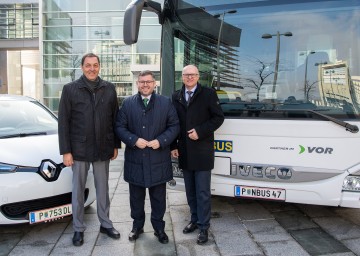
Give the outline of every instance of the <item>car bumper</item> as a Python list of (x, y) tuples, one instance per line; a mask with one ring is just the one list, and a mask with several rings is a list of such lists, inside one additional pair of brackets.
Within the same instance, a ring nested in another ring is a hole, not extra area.
[[(24, 172), (13, 173), (1, 175), (0, 182), (0, 225), (8, 224), (29, 223), (29, 212), (34, 210), (45, 209), (69, 203), (71, 203), (72, 179), (72, 173), (71, 168), (64, 168), (56, 181), (50, 182), (46, 181), (39, 174), (31, 172), (28, 173)], [(88, 175), (85, 196), (86, 196), (85, 207), (86, 207), (96, 200), (92, 170)]]

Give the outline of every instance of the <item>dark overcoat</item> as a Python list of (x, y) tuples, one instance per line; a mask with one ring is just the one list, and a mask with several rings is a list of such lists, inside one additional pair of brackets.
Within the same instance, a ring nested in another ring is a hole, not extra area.
[[(167, 182), (173, 178), (170, 150), (170, 144), (177, 136), (179, 132), (179, 122), (176, 111), (169, 98), (153, 93), (146, 108), (142, 101), (141, 95), (139, 93), (124, 100), (123, 104), (119, 111), (116, 122), (116, 134), (126, 145), (125, 152), (124, 175), (124, 180), (132, 184), (148, 188), (157, 185)], [(142, 149), (135, 146), (136, 142), (140, 137), (148, 141), (157, 139), (161, 147), (155, 150), (149, 147)]]
[(119, 107), (115, 88), (112, 83), (100, 79), (98, 89), (93, 93), (87, 86), (82, 75), (82, 77), (64, 86), (62, 92), (59, 107), (58, 118), (59, 142), (60, 154), (71, 153), (74, 160), (92, 162), (101, 160), (102, 161), (108, 160), (112, 158), (114, 154), (114, 149), (120, 147), (120, 142), (116, 136), (114, 130), (115, 121)]
[[(172, 96), (172, 100), (178, 114), (180, 125), (180, 131), (177, 143), (173, 143), (171, 147), (173, 149), (178, 149), (179, 153), (179, 168), (187, 170), (210, 170), (214, 168), (214, 131), (220, 127), (224, 120), (224, 115), (219, 103), (219, 102), (216, 92), (213, 88), (203, 87), (199, 84), (198, 84), (188, 106), (184, 97), (185, 86), (183, 86), (181, 90), (176, 91)], [(199, 140), (191, 140), (188, 136), (186, 132), (194, 128), (199, 136)]]

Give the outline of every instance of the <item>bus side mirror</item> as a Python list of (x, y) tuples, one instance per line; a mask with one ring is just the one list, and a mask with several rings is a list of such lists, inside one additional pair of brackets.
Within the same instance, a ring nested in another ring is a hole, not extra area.
[(123, 38), (124, 42), (128, 45), (136, 43), (138, 39), (139, 28), (141, 19), (142, 12), (145, 0), (135, 0), (130, 3), (127, 7), (125, 11), (124, 17), (123, 28)]
[(154, 12), (159, 16), (159, 21), (161, 24), (161, 4), (148, 0), (133, 0), (127, 7), (125, 11), (124, 17), (123, 28), (123, 38), (124, 42), (128, 45), (136, 43), (138, 39), (139, 29), (142, 13), (143, 9)]

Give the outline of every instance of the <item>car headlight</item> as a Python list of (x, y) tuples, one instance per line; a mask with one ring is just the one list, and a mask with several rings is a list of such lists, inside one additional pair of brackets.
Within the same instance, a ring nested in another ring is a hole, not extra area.
[(1, 163), (0, 164), (0, 173), (12, 173), (16, 172), (17, 166), (7, 164)]
[(343, 191), (345, 191), (360, 192), (360, 176), (347, 176), (344, 180), (342, 188)]

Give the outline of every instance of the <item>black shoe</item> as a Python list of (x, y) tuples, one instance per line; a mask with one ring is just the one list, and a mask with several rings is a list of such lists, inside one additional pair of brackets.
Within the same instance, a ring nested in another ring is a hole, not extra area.
[(131, 232), (129, 234), (129, 241), (136, 241), (134, 240), (138, 239), (139, 235), (143, 233), (144, 233), (144, 232), (143, 228), (133, 228)]
[(155, 231), (154, 234), (158, 239), (159, 242), (163, 244), (167, 244), (169, 241), (167, 234), (163, 231)]
[(198, 228), (197, 225), (197, 224), (191, 222), (183, 229), (183, 233), (185, 234), (190, 233), (194, 231)]
[(84, 238), (84, 232), (74, 232), (74, 235), (72, 241), (74, 246), (80, 246), (82, 245), (84, 241), (83, 236)]
[(100, 232), (103, 233), (107, 234), (110, 237), (114, 239), (118, 239), (120, 238), (120, 234), (116, 229), (112, 227), (113, 228), (105, 228), (101, 226), (100, 228)]
[(206, 243), (208, 240), (208, 230), (204, 229), (206, 230), (200, 230), (200, 232), (197, 239), (197, 244), (201, 245), (202, 244)]

